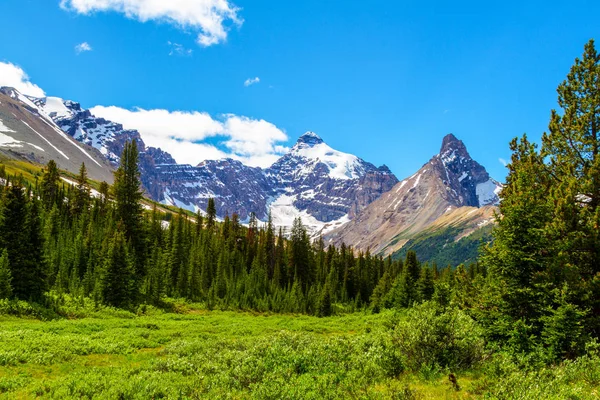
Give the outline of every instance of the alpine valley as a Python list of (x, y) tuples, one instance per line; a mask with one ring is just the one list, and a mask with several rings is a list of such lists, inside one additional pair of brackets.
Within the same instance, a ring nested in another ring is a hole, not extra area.
[(289, 231), (295, 218), (300, 217), (314, 239), (322, 235), (327, 244), (352, 246), (356, 249), (383, 255), (401, 256), (408, 249), (414, 249), (422, 260), (457, 263), (474, 260), (480, 239), (488, 237), (501, 185), (492, 179), (483, 167), (471, 158), (463, 142), (451, 134), (444, 137), (441, 151), (412, 176), (401, 181), (385, 166), (378, 167), (354, 155), (335, 150), (314, 132), (305, 132), (288, 152), (268, 168), (249, 167), (234, 159), (207, 160), (195, 165), (177, 164), (173, 157), (160, 149), (146, 146), (138, 130), (127, 130), (120, 124), (96, 117), (78, 103), (54, 97), (37, 98), (21, 94), (16, 89), (4, 87), (0, 89), (0, 151), (4, 156), (44, 164), (53, 158), (60, 168), (75, 173), (84, 161), (92, 179), (110, 182), (126, 142), (136, 140), (140, 153), (141, 180), (147, 196), (156, 202), (203, 213), (210, 198), (214, 198), (218, 217), (222, 219), (235, 213), (247, 224), (253, 212), (259, 221), (266, 221), (270, 214), (274, 225)]

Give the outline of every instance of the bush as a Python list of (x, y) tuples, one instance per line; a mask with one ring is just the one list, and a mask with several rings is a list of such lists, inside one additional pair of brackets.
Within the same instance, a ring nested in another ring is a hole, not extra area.
[(433, 302), (426, 302), (407, 311), (407, 316), (396, 323), (393, 329), (393, 340), (405, 358), (404, 363), (411, 370), (416, 371), (431, 370), (436, 368), (463, 369), (474, 366), (483, 359), (485, 343), (483, 337), (483, 332), (476, 322), (461, 310), (454, 308), (450, 308), (443, 310)]

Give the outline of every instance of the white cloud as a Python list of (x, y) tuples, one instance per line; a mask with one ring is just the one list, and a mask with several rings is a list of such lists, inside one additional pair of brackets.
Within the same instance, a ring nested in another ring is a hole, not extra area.
[(244, 86), (248, 87), (252, 85), (256, 84), (260, 82), (260, 78), (258, 77), (253, 77), (255, 78), (251, 78), (247, 79), (244, 83)]
[(124, 14), (128, 18), (135, 19), (141, 22), (154, 21), (164, 21), (174, 25), (184, 30), (191, 30), (197, 32), (197, 41), (200, 45), (208, 47), (226, 41), (228, 33), (228, 25), (242, 26), (243, 20), (239, 15), (239, 9), (227, 0), (61, 0), (60, 6), (64, 9), (87, 15), (96, 12), (112, 11)]
[[(177, 162), (195, 165), (207, 159), (233, 158), (241, 161), (248, 165), (265, 167), (269, 166), (288, 149), (280, 144), (288, 140), (287, 135), (273, 124), (267, 121), (229, 114), (214, 119), (209, 113), (139, 109), (129, 110), (113, 106), (108, 107), (96, 106), (90, 110), (96, 116), (120, 123), (127, 129), (137, 129), (148, 146), (158, 147), (172, 154)], [(210, 138), (214, 138), (222, 143), (226, 150), (222, 150), (204, 141)]]
[(44, 91), (38, 86), (30, 82), (26, 73), (19, 67), (11, 63), (6, 63), (0, 62), (0, 86), (7, 86), (12, 87), (24, 94), (37, 97), (44, 97), (45, 95)]
[(182, 56), (191, 56), (194, 50), (185, 48), (183, 45), (169, 41), (166, 43), (169, 45), (170, 49), (169, 56), (175, 56), (173, 55)]
[(89, 43), (88, 42), (84, 42), (75, 46), (75, 50), (77, 54), (79, 54), (83, 52), (88, 52), (93, 50)]
[(498, 159), (498, 160), (505, 168), (508, 164), (508, 163), (505, 159), (501, 158)]

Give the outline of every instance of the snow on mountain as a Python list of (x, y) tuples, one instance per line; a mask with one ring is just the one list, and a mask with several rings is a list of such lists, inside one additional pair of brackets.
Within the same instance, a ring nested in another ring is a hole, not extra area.
[(485, 182), (476, 185), (476, 192), (478, 199), (479, 207), (483, 207), (489, 205), (499, 205), (499, 198), (498, 194), (502, 188), (500, 184), (492, 179), (490, 179)]
[(64, 105), (64, 100), (57, 97), (46, 97), (39, 99), (33, 99), (34, 103), (40, 108), (49, 116), (54, 120), (70, 117), (73, 115), (73, 111)]
[(0, 87), (0, 131), (2, 131), (0, 139), (0, 148), (10, 148), (10, 152), (2, 152), (11, 158), (17, 155), (39, 163), (45, 164), (51, 159), (55, 160), (60, 168), (76, 173), (82, 162), (86, 163), (91, 177), (95, 179), (111, 181), (112, 177), (109, 165), (100, 154), (93, 149), (80, 144), (67, 134), (61, 130), (52, 117), (64, 116), (66, 112), (62, 100), (54, 98), (44, 98), (43, 100), (25, 96), (16, 89), (8, 87)]
[(329, 171), (329, 177), (336, 179), (354, 179), (358, 178), (365, 173), (365, 167), (359, 158), (354, 155), (341, 152), (333, 149), (324, 142), (318, 135), (313, 132), (306, 132), (298, 141), (289, 153), (290, 157), (297, 157), (305, 160), (299, 173), (309, 173), (310, 169), (305, 167), (313, 163), (322, 163), (326, 165)]
[(291, 227), (294, 218), (300, 216), (313, 235), (326, 232), (340, 226), (353, 218), (360, 210), (397, 184), (397, 178), (384, 166), (378, 168), (354, 155), (335, 150), (328, 145), (315, 133), (308, 132), (301, 136), (290, 151), (267, 169), (253, 168), (233, 160), (208, 160), (196, 166), (178, 165), (169, 154), (157, 149), (146, 147), (138, 131), (123, 129), (122, 125), (96, 117), (75, 102), (52, 97), (28, 99), (45, 115), (64, 132), (78, 141), (94, 147), (108, 159), (114, 167), (119, 163), (119, 156), (126, 141), (136, 140), (140, 151), (140, 166), (142, 182), (148, 195), (157, 201), (194, 211), (205, 210), (209, 198), (214, 198), (218, 217), (223, 218), (236, 212), (242, 221), (247, 221), (251, 213), (255, 213), (259, 220), (266, 221), (270, 210), (278, 226)]

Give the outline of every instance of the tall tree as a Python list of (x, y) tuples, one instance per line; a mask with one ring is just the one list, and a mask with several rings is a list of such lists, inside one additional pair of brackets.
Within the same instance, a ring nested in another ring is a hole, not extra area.
[(81, 214), (88, 207), (90, 199), (90, 189), (88, 184), (87, 171), (84, 163), (82, 163), (77, 178), (75, 192), (73, 200), (73, 213), (77, 215)]
[(52, 208), (50, 207), (57, 202), (59, 197), (59, 188), (60, 176), (58, 168), (56, 163), (54, 160), (50, 160), (47, 165), (43, 173), (42, 180), (40, 186), (40, 190), (41, 198), (43, 202), (46, 209)]
[(130, 256), (127, 247), (123, 232), (119, 228), (111, 238), (103, 267), (102, 286), (102, 295), (106, 304), (117, 307), (127, 307), (131, 305), (136, 298), (135, 291), (134, 273)]
[(115, 204), (115, 216), (117, 221), (122, 221), (122, 225), (126, 242), (130, 243), (134, 253), (136, 274), (140, 279), (143, 272), (143, 268), (145, 256), (145, 235), (143, 221), (143, 207), (141, 202), (143, 198), (141, 187), (140, 174), (138, 166), (138, 160), (139, 156), (136, 141), (134, 140), (126, 143), (121, 156), (119, 168), (115, 171), (113, 189)]

